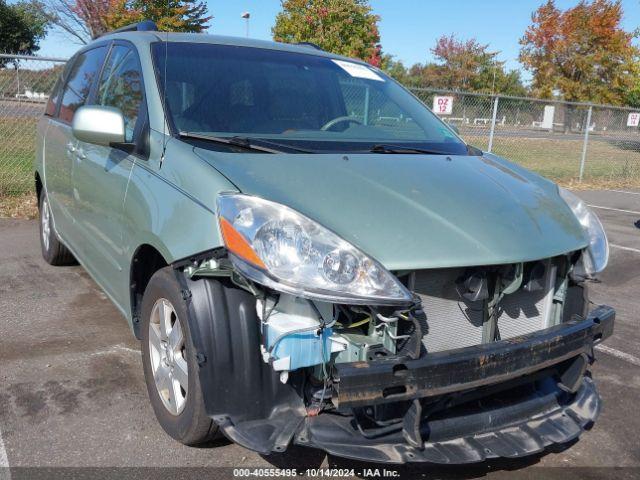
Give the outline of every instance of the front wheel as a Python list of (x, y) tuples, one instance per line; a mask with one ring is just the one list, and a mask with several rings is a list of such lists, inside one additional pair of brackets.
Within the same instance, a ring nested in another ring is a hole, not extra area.
[(158, 421), (168, 435), (186, 445), (199, 445), (213, 440), (218, 435), (218, 427), (206, 414), (201, 386), (198, 375), (198, 367), (188, 325), (186, 309), (182, 298), (180, 286), (175, 277), (171, 267), (166, 267), (154, 273), (143, 295), (141, 335), (144, 374), (150, 400)]

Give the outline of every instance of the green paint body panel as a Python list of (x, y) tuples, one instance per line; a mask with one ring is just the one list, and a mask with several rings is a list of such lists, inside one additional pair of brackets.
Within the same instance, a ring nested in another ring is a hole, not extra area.
[[(169, 263), (222, 245), (215, 212), (217, 193), (237, 190), (286, 204), (322, 224), (393, 270), (496, 264), (540, 259), (586, 247), (586, 235), (552, 183), (496, 156), (446, 158), (442, 156), (365, 154), (331, 155), (223, 153), (197, 149), (170, 136), (150, 56), (150, 44), (159, 40), (204, 42), (302, 52), (307, 54), (342, 58), (307, 47), (203, 35), (130, 32), (101, 37), (98, 42), (125, 40), (134, 45), (140, 58), (150, 126), (150, 156), (144, 159), (105, 147), (77, 141), (66, 123), (43, 116), (38, 128), (36, 169), (49, 195), (56, 232), (131, 323), (130, 273), (133, 256), (143, 244), (155, 247)], [(78, 162), (65, 151), (70, 143), (83, 149), (87, 159)]]
[(560, 197), (555, 184), (497, 157), (401, 155), (366, 154), (346, 155), (296, 155), (230, 154), (195, 149), (197, 153), (233, 182), (242, 192), (263, 197), (289, 206), (322, 224), (378, 260), (389, 269), (397, 270), (498, 264), (542, 259), (585, 247), (588, 243), (582, 228), (569, 208)]

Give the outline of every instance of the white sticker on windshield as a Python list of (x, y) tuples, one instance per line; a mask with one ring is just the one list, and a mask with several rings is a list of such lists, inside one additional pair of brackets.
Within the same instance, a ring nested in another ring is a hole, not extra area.
[(346, 71), (350, 76), (358, 78), (363, 78), (372, 80), (383, 81), (384, 83), (384, 79), (371, 69), (364, 65), (346, 61), (338, 60), (333, 59), (332, 61)]

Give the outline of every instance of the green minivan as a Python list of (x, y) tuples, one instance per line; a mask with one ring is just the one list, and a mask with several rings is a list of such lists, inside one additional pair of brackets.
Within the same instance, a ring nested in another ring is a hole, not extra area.
[(528, 455), (574, 439), (593, 424), (602, 404), (588, 370), (594, 359), (594, 346), (612, 334), (616, 311), (606, 306), (590, 307), (587, 285), (608, 263), (607, 237), (597, 217), (573, 194), (511, 162), (468, 145), (405, 88), (369, 64), (325, 52), (310, 43), (296, 45), (196, 34), (160, 33), (149, 20), (100, 37), (74, 54), (58, 81), (39, 124), (35, 182), (39, 203), (43, 259), (56, 266), (79, 262), (124, 315), (141, 344), (145, 380), (157, 419), (168, 435), (187, 445), (201, 445), (220, 435), (262, 454), (285, 451), (292, 444), (318, 448), (339, 456), (368, 461), (462, 463)]

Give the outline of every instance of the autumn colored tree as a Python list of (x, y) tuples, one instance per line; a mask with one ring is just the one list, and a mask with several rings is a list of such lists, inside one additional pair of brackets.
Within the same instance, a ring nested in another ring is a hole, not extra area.
[(520, 61), (533, 75), (533, 93), (546, 99), (558, 94), (564, 99), (570, 101), (583, 101), (610, 104), (622, 104), (635, 83), (634, 63), (638, 61), (639, 50), (632, 45), (633, 34), (625, 31), (621, 25), (623, 13), (620, 1), (604, 0), (581, 0), (576, 6), (563, 11), (557, 8), (553, 0), (549, 0), (532, 14), (532, 22), (521, 41)]
[(282, 11), (277, 15), (275, 24), (272, 30), (274, 40), (287, 43), (310, 42), (318, 45), (323, 49), (334, 53), (362, 59), (375, 66), (380, 66), (382, 59), (378, 26), (379, 17), (372, 13), (372, 9), (366, 0), (283, 0), (282, 5)]
[(105, 23), (104, 19), (111, 7), (112, 0), (34, 0), (32, 3), (51, 24), (57, 27), (66, 34), (73, 42), (81, 44), (85, 44), (89, 42), (94, 38), (106, 32), (108, 28)]
[(213, 17), (209, 15), (206, 3), (200, 0), (111, 0), (111, 7), (105, 18), (105, 23), (110, 30), (144, 20), (153, 20), (161, 31), (186, 32), (202, 32), (208, 28), (208, 23)]
[(37, 5), (44, 16), (53, 24), (57, 26), (79, 43), (87, 43), (93, 38), (119, 27), (147, 19), (155, 21), (159, 29), (166, 31), (199, 32), (207, 28), (207, 23), (213, 18), (207, 14), (207, 5), (202, 1), (196, 0), (37, 0), (32, 4)]
[[(488, 45), (482, 44), (475, 39), (459, 40), (453, 35), (446, 35), (439, 38), (431, 51), (436, 61), (422, 65), (417, 63), (406, 72), (406, 83), (412, 85), (465, 91), (494, 92), (513, 95), (526, 95), (526, 90), (521, 81), (519, 71), (506, 71), (504, 62), (497, 59), (498, 52), (491, 52)], [(402, 72), (397, 72), (398, 66), (393, 64), (396, 70), (395, 77), (402, 76)]]

